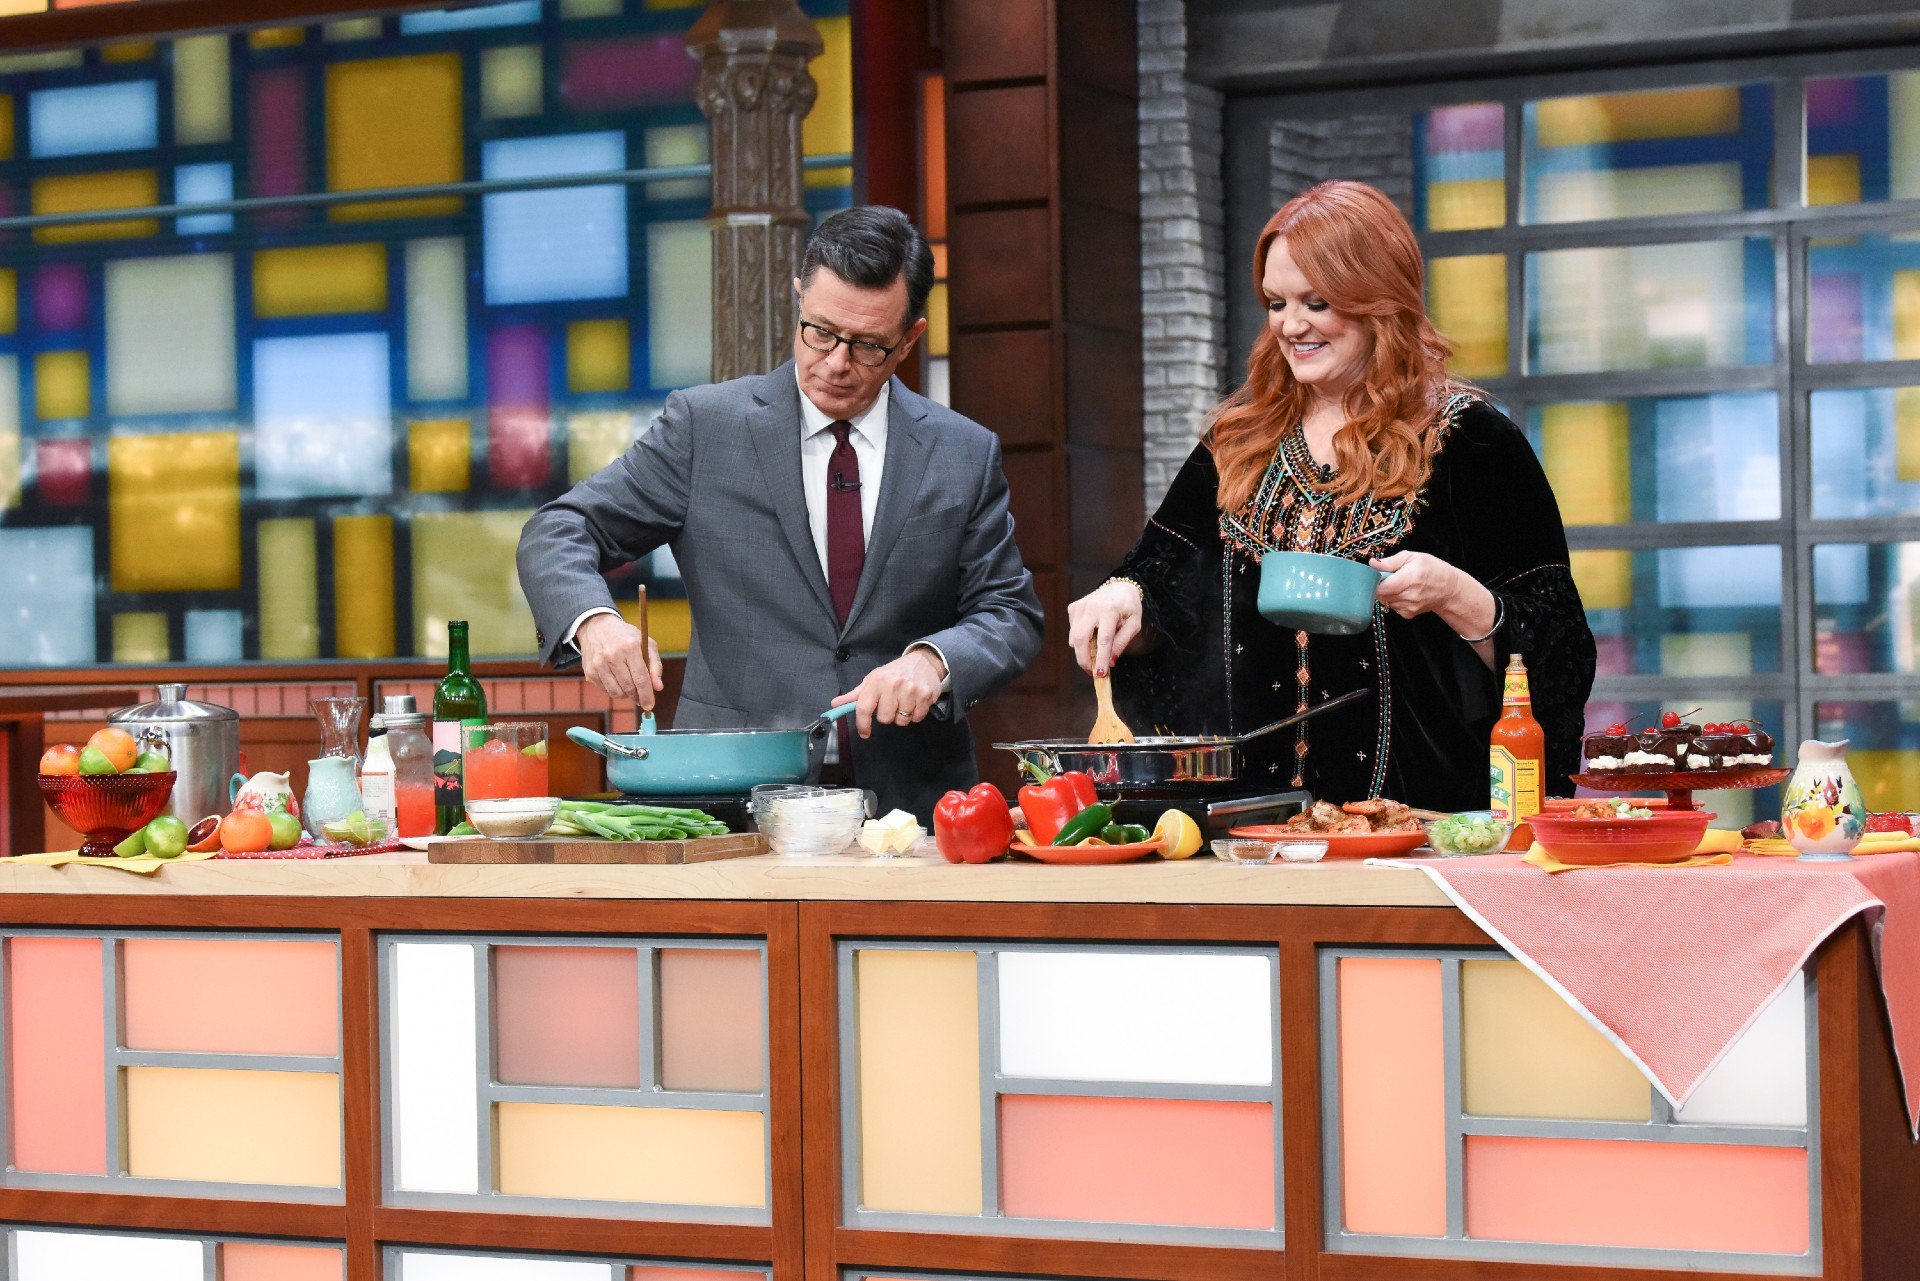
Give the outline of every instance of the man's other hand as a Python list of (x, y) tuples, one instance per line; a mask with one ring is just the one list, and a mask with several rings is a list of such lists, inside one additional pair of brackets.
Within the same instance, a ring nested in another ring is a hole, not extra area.
[(875, 724), (909, 725), (923, 720), (940, 697), (947, 673), (940, 659), (926, 647), (916, 647), (895, 660), (875, 669), (853, 690), (833, 699), (833, 707), (857, 701), (856, 728), (862, 738), (870, 737)]
[(646, 637), (642, 648), (642, 635), (638, 629), (614, 614), (595, 614), (581, 623), (574, 639), (581, 654), (584, 676), (611, 697), (620, 700), (637, 702), (643, 711), (653, 711), (657, 694), (663, 687), (662, 667), (658, 646), (652, 637)]

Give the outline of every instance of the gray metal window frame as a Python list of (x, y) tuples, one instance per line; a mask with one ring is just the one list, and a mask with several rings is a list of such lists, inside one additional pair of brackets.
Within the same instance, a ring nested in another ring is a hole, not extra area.
[(344, 1077), (341, 1056), (301, 1056), (131, 1050), (125, 1048), (124, 941), (263, 942), (327, 943), (334, 951), (336, 1047), (340, 1044), (341, 961), (338, 935), (327, 932), (264, 932), (10, 927), (0, 931), (0, 1069), (11, 1095), (11, 1058), (6, 1041), (11, 1025), (11, 945), (16, 938), (64, 938), (97, 941), (101, 944), (104, 1025), (102, 1074), (106, 1108), (107, 1175), (87, 1175), (20, 1171), (14, 1167), (11, 1105), (0, 1109), (0, 1187), (35, 1190), (102, 1192), (315, 1204), (343, 1204), (344, 1188), (278, 1184), (255, 1184), (140, 1177), (130, 1173), (126, 1113), (125, 1068), (156, 1067), (332, 1074), (335, 1078), (342, 1147), (340, 1164), (344, 1175)]
[[(379, 1070), (381, 1085), (382, 1204), (394, 1207), (637, 1219), (764, 1226), (771, 1222), (774, 1177), (770, 1110), (771, 1056), (766, 941), (758, 937), (650, 935), (616, 936), (510, 935), (398, 932), (377, 935)], [(761, 1118), (764, 1174), (762, 1207), (612, 1201), (500, 1193), (495, 1105), (505, 1102), (757, 1112)], [(496, 947), (606, 948), (639, 952), (640, 979), (638, 989), (642, 1085), (634, 1089), (522, 1085), (498, 1081), (498, 1043), (493, 1017), (493, 952)], [(398, 1101), (393, 1074), (399, 1030), (392, 994), (394, 981), (393, 946), (406, 943), (463, 945), (474, 948), (475, 992), (477, 1140), (481, 1191), (470, 1194), (396, 1188), (396, 1112)], [(659, 1085), (659, 954), (660, 950), (754, 951), (762, 962), (760, 1020), (768, 1083), (759, 1092), (674, 1091)]]
[[(1509, 374), (1478, 381), (1522, 422), (1540, 405), (1573, 399), (1621, 400), (1734, 392), (1772, 392), (1778, 401), (1779, 519), (1569, 527), (1571, 549), (1641, 551), (1669, 548), (1763, 544), (1781, 549), (1780, 671), (1716, 676), (1623, 675), (1599, 677), (1592, 693), (1596, 701), (1778, 700), (1783, 724), (1770, 727), (1784, 746), (1812, 736), (1817, 702), (1839, 700), (1883, 702), (1920, 699), (1920, 672), (1816, 673), (1813, 557), (1816, 544), (1920, 542), (1920, 515), (1814, 520), (1811, 508), (1810, 395), (1827, 389), (1920, 386), (1920, 360), (1817, 364), (1807, 361), (1807, 241), (1816, 237), (1893, 233), (1920, 228), (1920, 198), (1821, 207), (1804, 205), (1804, 84), (1810, 79), (1920, 71), (1920, 42), (1772, 57), (1723, 59), (1387, 86), (1361, 86), (1230, 99), (1227, 131), (1229, 180), (1264, 175), (1268, 130), (1276, 120), (1417, 112), (1442, 106), (1494, 102), (1503, 105), (1506, 223), (1497, 229), (1418, 233), (1427, 258), (1498, 253), (1506, 255)], [(1531, 224), (1519, 220), (1525, 181), (1521, 117), (1525, 104), (1546, 98), (1765, 82), (1773, 92), (1773, 203), (1766, 209)], [(1527, 254), (1555, 249), (1628, 246), (1725, 239), (1766, 235), (1774, 244), (1774, 359), (1761, 365), (1563, 374), (1525, 373)], [(1257, 303), (1229, 254), (1229, 299), (1241, 352), (1255, 330)], [(1252, 245), (1251, 205), (1245, 192), (1229, 200), (1229, 245)]]
[[(1460, 968), (1463, 961), (1498, 960), (1519, 964), (1501, 948), (1395, 947), (1324, 947), (1319, 954), (1324, 1249), (1329, 1252), (1395, 1256), (1752, 1273), (1757, 1275), (1820, 1276), (1822, 1269), (1822, 1219), (1817, 988), (1811, 971), (1803, 971), (1807, 1125), (1794, 1127), (1678, 1122), (1666, 1100), (1649, 1085), (1650, 1119), (1647, 1123), (1504, 1118), (1467, 1114), (1463, 1100)], [(1572, 1245), (1468, 1237), (1465, 1219), (1465, 1139), (1470, 1135), (1565, 1138), (1662, 1143), (1790, 1147), (1808, 1152), (1809, 1252), (1791, 1255)], [(1441, 964), (1448, 1232), (1443, 1238), (1351, 1233), (1344, 1229), (1344, 1176), (1341, 1118), (1339, 964), (1346, 958), (1434, 960)]]
[[(1278, 948), (1259, 943), (1122, 943), (983, 940), (945, 941), (873, 937), (838, 941), (836, 961), (839, 1036), (841, 1191), (842, 1222), (848, 1227), (889, 1231), (967, 1233), (1074, 1240), (1109, 1239), (1161, 1244), (1235, 1246), (1279, 1251), (1284, 1245), (1284, 1165)], [(1003, 952), (1260, 956), (1268, 961), (1272, 1072), (1267, 1087), (1010, 1077), (999, 1072), (998, 956)], [(1033, 1094), (1056, 1097), (1123, 1097), (1268, 1103), (1273, 1112), (1274, 1226), (1272, 1230), (1026, 1218), (1005, 1215), (1000, 1200), (998, 1099), (1003, 1094)], [(978, 998), (982, 1208), (979, 1215), (869, 1210), (860, 1203), (861, 1157), (857, 954), (864, 951), (967, 952), (975, 954)]]

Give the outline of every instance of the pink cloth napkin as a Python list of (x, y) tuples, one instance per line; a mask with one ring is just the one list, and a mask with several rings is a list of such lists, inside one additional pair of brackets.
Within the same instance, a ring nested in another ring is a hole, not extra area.
[(1742, 855), (1727, 865), (1676, 869), (1622, 866), (1551, 877), (1507, 854), (1467, 859), (1375, 861), (1375, 866), (1415, 867), (1427, 873), (1456, 905), (1628, 1055), (1668, 1100), (1679, 1107), (1826, 938), (1857, 915), (1867, 915), (1914, 1136), (1920, 1138), (1920, 882), (1920, 855), (1904, 852), (1827, 864)]

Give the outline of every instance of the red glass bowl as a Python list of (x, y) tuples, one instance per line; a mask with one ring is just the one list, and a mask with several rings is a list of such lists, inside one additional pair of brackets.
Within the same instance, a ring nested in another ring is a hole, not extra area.
[(1599, 865), (1627, 862), (1656, 863), (1681, 862), (1692, 855), (1715, 814), (1699, 810), (1670, 810), (1642, 818), (1591, 819), (1541, 812), (1528, 819), (1535, 840), (1560, 862), (1572, 865)]
[(176, 779), (174, 771), (155, 773), (131, 773), (112, 775), (39, 775), (36, 781), (49, 807), (64, 823), (87, 836), (81, 855), (112, 858), (115, 845), (156, 817), (165, 809)]

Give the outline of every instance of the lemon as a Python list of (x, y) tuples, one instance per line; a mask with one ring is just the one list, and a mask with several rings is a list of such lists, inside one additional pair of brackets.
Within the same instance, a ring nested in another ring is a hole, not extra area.
[(1198, 852), (1204, 840), (1198, 824), (1186, 813), (1177, 809), (1170, 809), (1162, 814), (1155, 826), (1153, 836), (1162, 842), (1162, 857), (1168, 859), (1185, 859)]

